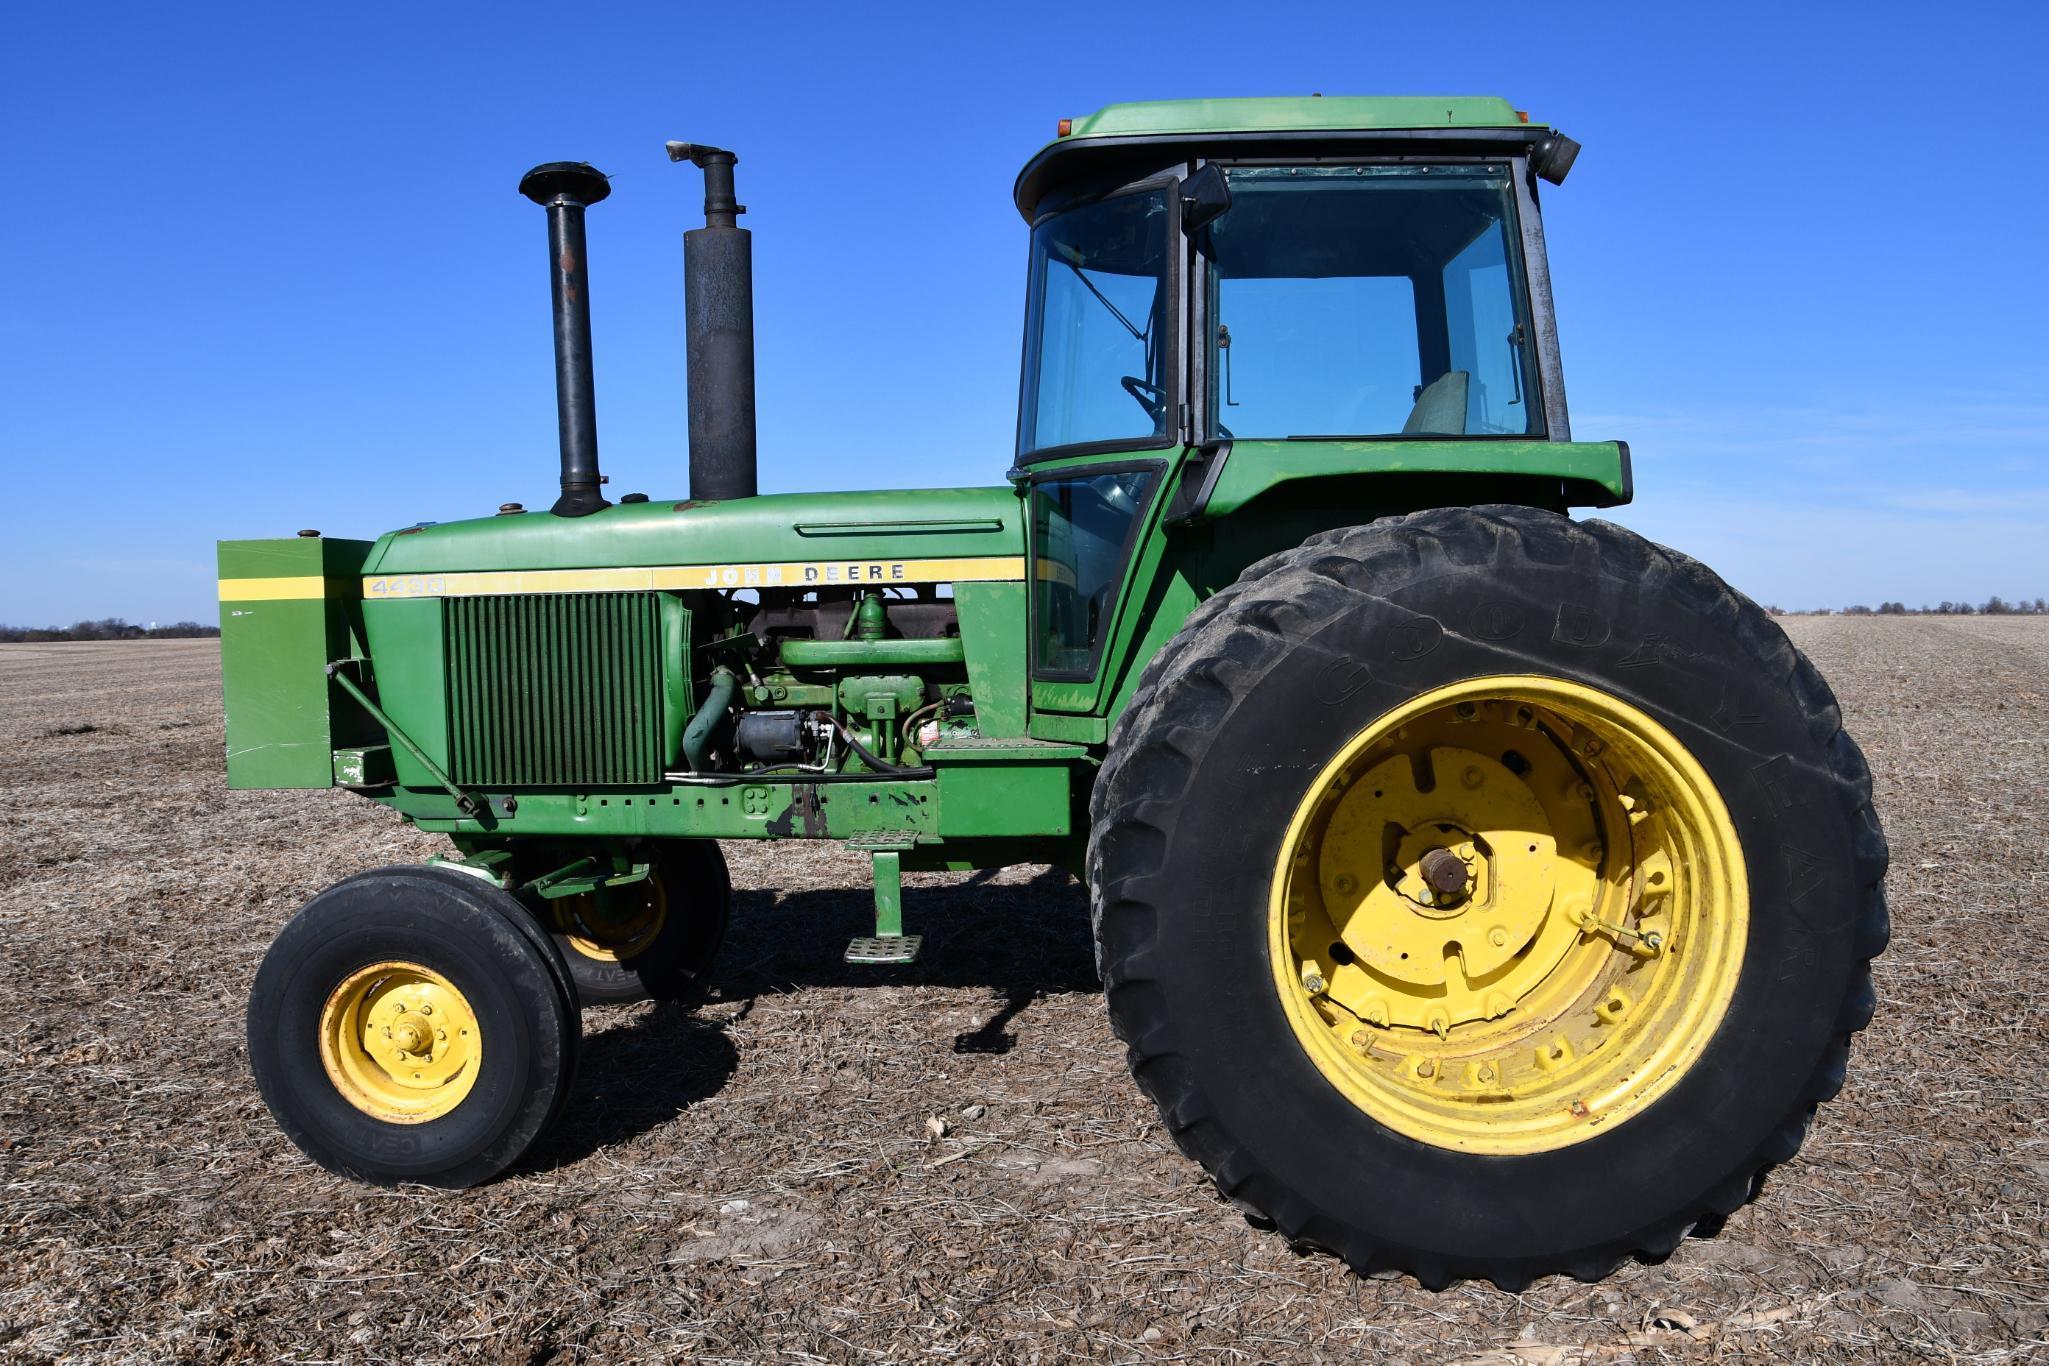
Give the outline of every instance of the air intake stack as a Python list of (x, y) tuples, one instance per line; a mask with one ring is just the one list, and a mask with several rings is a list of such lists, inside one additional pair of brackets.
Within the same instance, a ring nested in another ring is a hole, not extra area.
[(599, 490), (603, 480), (598, 464), (584, 210), (609, 195), (608, 178), (586, 163), (552, 162), (535, 167), (520, 180), (519, 192), (547, 209), (561, 457), (560, 496), (551, 509), (556, 516), (582, 516), (610, 505)]
[(704, 172), (706, 226), (685, 232), (687, 363), (690, 493), (692, 500), (715, 501), (754, 496), (758, 492), (751, 250), (751, 233), (737, 225), (737, 216), (746, 211), (734, 198), (735, 153), (711, 146), (671, 141), (666, 146), (671, 161), (689, 161)]

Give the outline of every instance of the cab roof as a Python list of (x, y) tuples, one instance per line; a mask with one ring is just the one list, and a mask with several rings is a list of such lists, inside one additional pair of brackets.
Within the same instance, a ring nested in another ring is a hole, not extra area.
[(1549, 132), (1547, 125), (1533, 123), (1504, 99), (1487, 96), (1314, 96), (1204, 99), (1110, 104), (1087, 116), (1060, 121), (1060, 134), (1029, 161), (1018, 177), (1014, 198), (1028, 222), (1046, 193), (1064, 181), (1157, 151), (1169, 155), (1183, 147), (1194, 153), (1228, 143), (1234, 152), (1308, 142), (1344, 145), (1426, 140), (1459, 144), (1531, 144)]

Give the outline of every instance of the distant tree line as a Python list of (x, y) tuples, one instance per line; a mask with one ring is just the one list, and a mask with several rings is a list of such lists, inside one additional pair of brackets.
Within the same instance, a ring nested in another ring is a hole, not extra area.
[(165, 625), (140, 626), (117, 617), (103, 619), (80, 621), (68, 627), (21, 627), (0, 625), (0, 643), (67, 641), (98, 641), (144, 639), (177, 639), (219, 637), (220, 627), (187, 620)]
[[(2030, 599), (2008, 600), (1995, 594), (1982, 603), (1945, 600), (1932, 606), (1909, 607), (1898, 601), (1881, 602), (1875, 609), (1863, 604), (1853, 605), (1840, 609), (1840, 614), (1848, 616), (1901, 615), (1960, 615), (1964, 616), (2049, 615), (2049, 601), (2040, 596)], [(1837, 609), (1822, 607), (1799, 612), (1808, 615), (1835, 615)], [(1786, 615), (1787, 610), (1772, 605), (1766, 610), (1773, 615)]]

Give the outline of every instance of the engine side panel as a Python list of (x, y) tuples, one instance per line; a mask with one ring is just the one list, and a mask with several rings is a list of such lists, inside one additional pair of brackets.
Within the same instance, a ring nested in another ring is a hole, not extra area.
[(218, 553), (228, 783), (233, 789), (329, 787), (337, 781), (334, 752), (341, 749), (360, 751), (382, 744), (381, 731), (328, 679), (326, 664), (356, 654), (361, 635), (360, 569), (372, 543), (317, 537), (221, 541)]

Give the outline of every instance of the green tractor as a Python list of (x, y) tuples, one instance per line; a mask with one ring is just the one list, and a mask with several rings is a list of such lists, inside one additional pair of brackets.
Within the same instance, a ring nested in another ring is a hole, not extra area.
[(706, 225), (685, 234), (691, 497), (604, 496), (596, 449), (583, 217), (609, 183), (584, 163), (548, 163), (520, 183), (548, 215), (562, 462), (558, 502), (353, 541), (306, 534), (220, 546), (229, 783), (238, 788), (346, 787), (450, 842), (446, 856), (353, 875), (312, 899), (280, 933), (257, 974), (247, 1019), (253, 1074), (278, 1123), (313, 1160), (354, 1179), (467, 1187), (512, 1168), (566, 1101), (585, 1003), (688, 998), (713, 975), (731, 894), (717, 840), (831, 839), (871, 861), (876, 931), (848, 946), (850, 963), (910, 962), (900, 874), (1049, 862), (1086, 878), (1110, 1018), (1168, 1131), (1248, 1216), (1360, 1270), (1520, 1286), (1550, 1272), (1594, 1279), (1630, 1255), (1653, 1260), (1746, 1201), (1842, 1083), (1849, 1040), (1874, 1009), (1868, 962), (1886, 943), (1885, 851), (1866, 766), (1824, 681), (1765, 614), (1696, 561), (1571, 512), (1630, 501), (1628, 447), (1572, 440), (1539, 209), (1539, 182), (1563, 183), (1579, 146), (1493, 98), (1307, 98), (1121, 104), (1062, 124), (1015, 183), (1031, 246), (1017, 453), (997, 487), (807, 495), (756, 495), (750, 245), (726, 149), (670, 143), (704, 174)]

